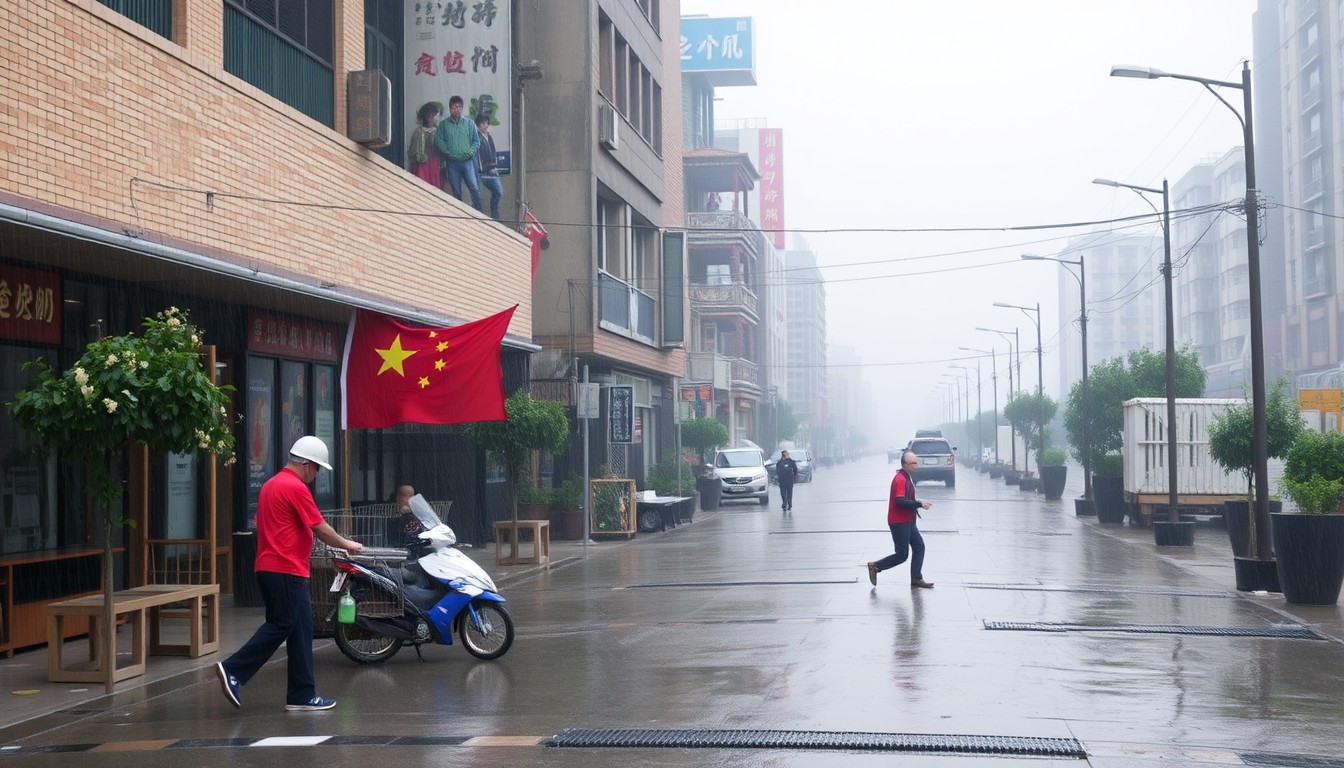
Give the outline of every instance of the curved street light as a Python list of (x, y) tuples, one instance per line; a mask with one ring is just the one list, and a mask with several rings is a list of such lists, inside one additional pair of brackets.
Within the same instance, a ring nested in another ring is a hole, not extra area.
[[(1271, 559), (1270, 522), (1268, 507), (1268, 471), (1267, 428), (1265, 402), (1265, 369), (1258, 225), (1258, 203), (1255, 171), (1251, 76), (1248, 62), (1244, 62), (1240, 83), (1172, 73), (1148, 67), (1112, 66), (1110, 76), (1146, 79), (1169, 78), (1199, 83), (1235, 115), (1242, 126), (1246, 189), (1244, 211), (1246, 219), (1250, 330), (1253, 425), (1253, 473), (1255, 482), (1256, 558), (1263, 561)], [(1241, 89), (1243, 97), (1243, 112), (1238, 112), (1214, 87)]]
[[(993, 350), (983, 350), (964, 346), (957, 348), (962, 351), (969, 351), (991, 356), (991, 378), (993, 386), (993, 395), (994, 427), (993, 434), (994, 460), (997, 465), (1000, 461), (998, 453), (998, 425), (997, 386), (996, 355)], [(980, 385), (980, 361), (977, 357), (977, 396), (979, 409)]]
[[(1009, 356), (1007, 360), (1007, 368), (1009, 376), (1008, 398), (1011, 402), (1013, 395), (1013, 369), (1014, 351), (1016, 348), (1016, 360), (1018, 387), (1021, 387), (1020, 350), (1020, 344), (1018, 340), (1018, 331), (1015, 327), (1009, 340), (1009, 331), (983, 327), (976, 327), (975, 330), (997, 334), (1009, 343)], [(1016, 446), (1015, 431), (1010, 423), (1010, 468), (1016, 472)]]
[[(1081, 253), (1076, 261), (1053, 257), (1048, 257), (1032, 254), (1021, 254), (1023, 260), (1052, 261), (1065, 266), (1065, 271), (1076, 279), (1080, 286), (1080, 315), (1081, 361), (1082, 369), (1081, 382), (1083, 403), (1090, 404), (1088, 387), (1087, 326), (1085, 275), (1084, 257)], [(1091, 447), (1087, 414), (1084, 406), (1082, 422), (1082, 465), (1084, 476), (1084, 500), (1091, 500), (1093, 496), (1090, 468), (1090, 453)], [(1068, 268), (1070, 265), (1079, 267), (1076, 275)]]
[[(1035, 323), (1037, 334), (1038, 378), (1038, 420), (1040, 434), (1039, 452), (1037, 456), (1038, 469), (1046, 447), (1046, 426), (1043, 389), (1043, 350), (1041, 334), (1040, 306), (1039, 301), (1034, 308), (1002, 302), (994, 302), (995, 307), (1018, 309)], [(1034, 311), (1035, 318), (1028, 314)], [(1024, 470), (1026, 465), (1024, 456)]]

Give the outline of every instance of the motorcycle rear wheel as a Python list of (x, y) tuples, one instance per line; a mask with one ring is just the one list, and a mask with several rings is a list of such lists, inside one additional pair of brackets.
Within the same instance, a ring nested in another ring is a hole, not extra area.
[(336, 623), (334, 634), (336, 645), (347, 658), (360, 664), (382, 663), (396, 654), (403, 645), (403, 641), (363, 629), (356, 624)]
[(460, 638), (467, 651), (477, 658), (484, 660), (492, 660), (503, 656), (510, 648), (514, 638), (514, 625), (510, 615), (502, 604), (493, 601), (475, 600), (470, 603), (480, 621), (479, 628), (473, 621), (469, 612), (463, 611), (460, 617), (458, 630)]

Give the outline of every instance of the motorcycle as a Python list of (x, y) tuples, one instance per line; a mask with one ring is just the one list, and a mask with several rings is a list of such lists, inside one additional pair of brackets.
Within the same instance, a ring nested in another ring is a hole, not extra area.
[[(360, 664), (382, 663), (393, 656), (407, 643), (413, 644), (420, 659), (420, 646), (427, 643), (451, 645), (456, 631), (464, 648), (478, 659), (497, 660), (509, 650), (514, 638), (514, 623), (489, 574), (456, 547), (456, 537), (451, 528), (439, 520), (427, 501), (419, 494), (410, 500), (410, 509), (424, 529), (404, 548), (366, 548), (354, 556), (342, 550), (331, 551), (337, 572), (329, 590), (334, 594), (347, 590), (355, 604), (353, 622), (334, 621), (336, 645), (346, 657)], [(341, 609), (333, 610), (333, 620)]]

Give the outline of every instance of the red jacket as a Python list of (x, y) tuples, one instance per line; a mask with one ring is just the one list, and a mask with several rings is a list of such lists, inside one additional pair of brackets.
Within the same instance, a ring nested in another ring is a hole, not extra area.
[(920, 505), (915, 496), (915, 482), (905, 469), (901, 469), (895, 474), (890, 487), (889, 505), (887, 519), (888, 524), (897, 523), (912, 523), (916, 521), (916, 515)]

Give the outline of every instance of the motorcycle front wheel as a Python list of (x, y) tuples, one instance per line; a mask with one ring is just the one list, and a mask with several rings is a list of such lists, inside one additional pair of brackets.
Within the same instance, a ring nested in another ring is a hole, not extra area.
[(463, 645), (469, 653), (480, 659), (491, 660), (501, 657), (509, 650), (514, 638), (514, 627), (511, 617), (502, 604), (493, 601), (481, 600), (473, 600), (470, 605), (480, 623), (474, 621), (470, 612), (464, 611), (459, 618), (459, 634)]
[(336, 623), (334, 633), (336, 645), (346, 657), (360, 664), (371, 664), (383, 662), (395, 655), (402, 648), (403, 641), (363, 629), (357, 624)]

